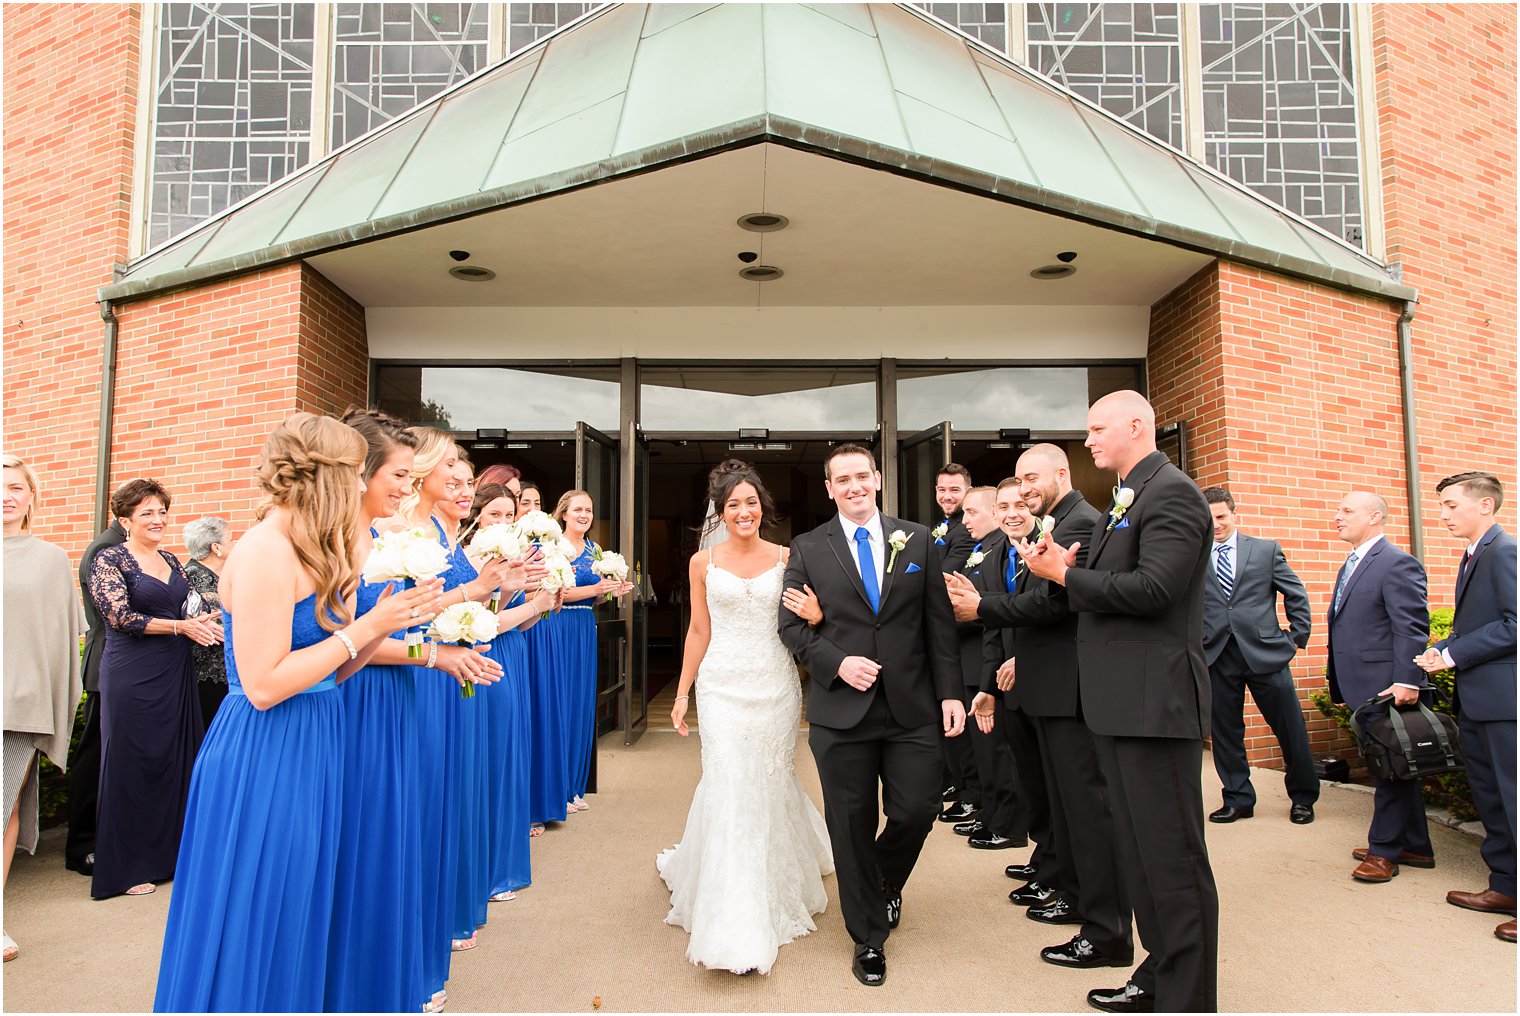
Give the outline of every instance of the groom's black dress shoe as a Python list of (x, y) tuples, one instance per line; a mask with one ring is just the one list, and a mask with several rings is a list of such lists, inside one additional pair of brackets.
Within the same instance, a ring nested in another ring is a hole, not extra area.
[(1294, 803), (1290, 809), (1290, 821), (1295, 824), (1308, 824), (1313, 822), (1315, 817), (1314, 810), (1312, 805)]
[(885, 956), (881, 950), (866, 946), (857, 946), (852, 966), (852, 971), (859, 982), (867, 986), (879, 986), (884, 983), (886, 972)]
[(93, 875), (95, 856), (93, 852), (88, 854), (81, 861), (66, 861), (65, 867), (69, 870), (74, 871), (84, 876), (89, 877)]
[(1074, 968), (1087, 968), (1104, 966), (1127, 967), (1131, 965), (1132, 958), (1121, 959), (1104, 954), (1083, 936), (1078, 935), (1065, 944), (1042, 949), (1040, 955), (1043, 960), (1056, 966)]
[(1026, 917), (1037, 922), (1049, 924), (1082, 924), (1084, 919), (1065, 898), (1056, 897), (1046, 903), (1033, 905), (1026, 911)]
[(1229, 823), (1239, 820), (1253, 818), (1254, 808), (1249, 806), (1240, 808), (1226, 805), (1208, 815), (1208, 821), (1216, 823)]
[(973, 837), (985, 834), (988, 832), (986, 825), (981, 820), (977, 819), (967, 822), (957, 823), (952, 828), (957, 835)]
[(1044, 886), (1037, 882), (1032, 881), (1027, 884), (1010, 892), (1009, 897), (1010, 901), (1021, 906), (1028, 906), (1046, 903), (1056, 896), (1056, 891), (1052, 888)]
[(1101, 1011), (1116, 1013), (1149, 1013), (1155, 1011), (1155, 999), (1154, 995), (1139, 988), (1132, 981), (1120, 988), (1112, 989), (1096, 989), (1088, 993), (1087, 1000), (1090, 1006)]
[(1010, 878), (1028, 881), (1033, 879), (1038, 873), (1037, 866), (1030, 864), (1010, 864), (1005, 869), (1005, 875)]
[(969, 840), (969, 845), (974, 849), (993, 850), (1027, 846), (1027, 839), (1019, 840), (994, 833), (990, 835), (972, 835)]
[(959, 801), (941, 813), (938, 818), (939, 822), (952, 823), (957, 823), (969, 820), (980, 814), (981, 808), (966, 801)]

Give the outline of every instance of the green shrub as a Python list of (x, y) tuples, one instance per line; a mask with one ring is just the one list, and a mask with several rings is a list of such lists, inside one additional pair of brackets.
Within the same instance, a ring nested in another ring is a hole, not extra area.
[[(1422, 790), (1427, 803), (1444, 808), (1457, 818), (1466, 821), (1476, 819), (1477, 815), (1465, 771), (1440, 775), (1422, 782)], [(1349, 734), (1351, 730), (1351, 707), (1333, 703), (1326, 691), (1311, 692), (1310, 699), (1322, 714), (1334, 719), (1338, 727)], [(1450, 608), (1430, 611), (1430, 644), (1448, 636), (1453, 622), (1453, 612)], [(1449, 703), (1453, 698), (1455, 674), (1450, 669), (1429, 675), (1431, 682)]]
[[(65, 822), (68, 817), (68, 777), (44, 756), (40, 760), (39, 795), (39, 824), (42, 829)], [(82, 696), (76, 708), (70, 741), (69, 758), (73, 757), (83, 726), (83, 708), (85, 700)]]

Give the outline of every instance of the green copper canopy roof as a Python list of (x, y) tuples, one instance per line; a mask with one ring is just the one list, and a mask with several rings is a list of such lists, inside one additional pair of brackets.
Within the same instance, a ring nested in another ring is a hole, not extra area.
[(759, 142), (789, 145), (1346, 288), (1407, 300), (1415, 295), (1359, 251), (990, 50), (902, 4), (623, 4), (602, 9), (248, 199), (132, 264), (123, 280), (102, 290), (103, 299), (122, 300), (192, 285)]

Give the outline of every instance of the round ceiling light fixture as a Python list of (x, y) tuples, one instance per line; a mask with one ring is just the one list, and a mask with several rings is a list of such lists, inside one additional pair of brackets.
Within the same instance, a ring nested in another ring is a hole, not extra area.
[(1030, 276), (1036, 280), (1047, 281), (1069, 277), (1078, 270), (1070, 264), (1054, 264), (1040, 267), (1030, 272)]
[(760, 212), (743, 215), (737, 220), (740, 227), (746, 230), (756, 232), (770, 232), (782, 230), (789, 224), (789, 220), (786, 216), (774, 213)]
[(490, 269), (479, 266), (460, 265), (449, 269), (449, 274), (453, 277), (462, 281), (473, 282), (483, 282), (492, 280), (496, 277), (496, 273)]
[(777, 267), (765, 265), (750, 265), (741, 269), (738, 274), (745, 280), (760, 282), (772, 281), (783, 276), (783, 270)]

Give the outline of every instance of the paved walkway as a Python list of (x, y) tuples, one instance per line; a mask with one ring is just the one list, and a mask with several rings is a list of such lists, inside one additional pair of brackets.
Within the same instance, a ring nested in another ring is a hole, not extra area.
[[(973, 852), (945, 826), (937, 826), (905, 896), (903, 923), (888, 943), (889, 979), (881, 990), (859, 987), (849, 973), (850, 950), (833, 893), (816, 933), (785, 947), (770, 976), (739, 978), (694, 967), (684, 959), (685, 933), (662, 923), (669, 899), (653, 867), (655, 853), (679, 837), (699, 766), (698, 742), (655, 729), (629, 749), (606, 737), (600, 750), (602, 788), (591, 808), (535, 842), (535, 885), (511, 903), (493, 905), (477, 951), (456, 956), (449, 1011), (974, 1011), (1084, 1011), (1086, 989), (1123, 983), (1123, 970), (1063, 971), (1038, 961), (1037, 949), (1068, 938), (1069, 929), (1040, 927), (1007, 902), (1003, 867), (1028, 851)], [(1491, 935), (1498, 919), (1445, 905), (1448, 888), (1480, 889), (1486, 882), (1476, 840), (1453, 829), (1432, 827), (1440, 866), (1432, 871), (1409, 869), (1387, 886), (1364, 886), (1350, 880), (1350, 849), (1363, 841), (1372, 799), (1362, 794), (1327, 788), (1312, 826), (1291, 826), (1279, 773), (1262, 771), (1255, 779), (1261, 799), (1254, 820), (1208, 829), (1210, 851), (1222, 901), (1220, 1004), (1225, 1011), (1515, 1011), (1516, 949)], [(3, 969), (5, 1011), (133, 1011), (151, 1007), (170, 885), (147, 897), (91, 902), (86, 880), (62, 868), (62, 838), (54, 833), (35, 857), (18, 856), (5, 897), (5, 926), (24, 951)], [(806, 787), (819, 799), (811, 757), (804, 747), (798, 755)], [(1212, 808), (1218, 787), (1206, 758), (1205, 791)]]

